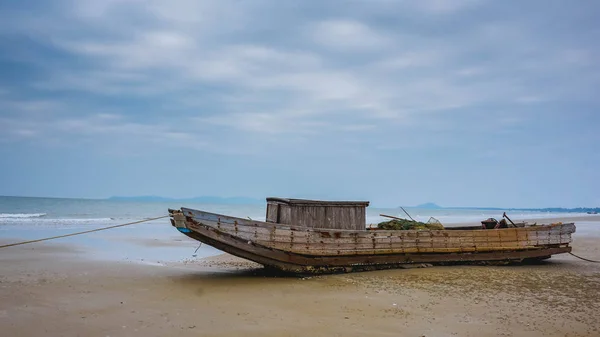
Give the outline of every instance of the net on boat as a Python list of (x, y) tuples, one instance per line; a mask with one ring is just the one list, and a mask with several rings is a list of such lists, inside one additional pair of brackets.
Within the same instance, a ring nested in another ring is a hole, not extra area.
[(440, 221), (432, 217), (427, 221), (427, 223), (405, 219), (395, 219), (387, 221), (381, 222), (376, 226), (380, 229), (393, 230), (443, 230), (444, 228)]
[(435, 226), (439, 227), (436, 229), (444, 229), (444, 228), (441, 222), (437, 219), (431, 216), (427, 223), (427, 224), (431, 226)]

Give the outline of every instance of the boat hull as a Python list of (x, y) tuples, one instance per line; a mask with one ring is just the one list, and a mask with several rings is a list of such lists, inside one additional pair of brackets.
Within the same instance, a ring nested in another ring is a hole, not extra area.
[(290, 226), (249, 220), (190, 209), (183, 208), (176, 211), (170, 210), (172, 224), (185, 235), (233, 255), (259, 263), (267, 267), (298, 274), (313, 274), (395, 268), (410, 264), (429, 263), (435, 264), (477, 262), (516, 262), (532, 259), (544, 259), (556, 254), (570, 252), (571, 233), (575, 231), (574, 224), (565, 224), (532, 228), (519, 228), (484, 230), (388, 231), (377, 230), (373, 231), (332, 230)]

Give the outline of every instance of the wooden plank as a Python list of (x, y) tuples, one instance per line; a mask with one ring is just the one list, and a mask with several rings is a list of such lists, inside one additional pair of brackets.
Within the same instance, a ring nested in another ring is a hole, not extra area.
[[(466, 230), (452, 233), (452, 235), (447, 234), (450, 231), (439, 230), (425, 231), (387, 231), (383, 232), (367, 231), (341, 231), (319, 230), (316, 229), (312, 231), (308, 230), (300, 231), (296, 231), (297, 236), (318, 234), (323, 237), (348, 238), (353, 238), (357, 235), (360, 237), (400, 237), (404, 238), (411, 237), (428, 237), (462, 238), (466, 236), (483, 237), (497, 236), (504, 237), (516, 236), (539, 235), (540, 233), (563, 234), (570, 234), (570, 232), (565, 233), (559, 229), (550, 230), (522, 231), (515, 231), (514, 229), (496, 230)], [(290, 229), (274, 229), (283, 234)]]
[[(278, 242), (257, 240), (256, 242), (266, 246), (278, 248), (287, 247), (304, 247), (307, 249), (346, 249), (350, 250), (367, 248), (372, 249), (380, 249), (410, 247), (444, 248), (477, 247), (496, 247), (529, 246), (533, 246), (537, 243), (524, 241), (518, 242), (489, 242), (476, 244), (472, 243), (442, 243), (420, 242), (388, 243), (381, 243), (377, 244), (371, 243), (341, 244), (336, 244), (310, 243), (294, 241), (288, 242)], [(544, 244), (559, 244), (558, 240), (557, 241), (547, 242)]]
[(542, 257), (570, 251), (570, 247), (565, 247), (541, 249), (514, 251), (509, 251), (505, 253), (495, 252), (484, 253), (480, 252), (472, 253), (426, 254), (385, 254), (373, 256), (365, 256), (355, 255), (351, 256), (311, 257), (300, 255), (283, 253), (277, 250), (267, 249), (237, 240), (230, 236), (219, 234), (219, 232), (197, 224), (190, 224), (194, 231), (186, 235), (242, 258), (246, 258), (259, 263), (292, 272), (346, 271), (349, 269), (335, 269), (339, 267), (348, 267), (352, 269), (355, 265), (382, 267), (399, 263), (412, 263), (456, 261), (503, 260)]
[(409, 253), (445, 253), (468, 252), (498, 251), (515, 250), (530, 248), (535, 248), (532, 246), (524, 246), (520, 245), (508, 246), (502, 246), (450, 247), (410, 247), (406, 246), (395, 248), (383, 248), (363, 247), (357, 248), (329, 247), (325, 248), (313, 247), (307, 247), (299, 244), (295, 245), (275, 244), (270, 243), (268, 247), (280, 250), (288, 251), (293, 253), (318, 256), (325, 255), (355, 255), (378, 254)]
[(341, 207), (351, 207), (360, 206), (365, 208), (369, 205), (369, 201), (336, 201), (314, 200), (304, 199), (286, 198), (272, 197), (268, 197), (266, 202), (276, 202), (286, 204), (292, 206), (318, 206)]
[(297, 241), (313, 243), (322, 242), (320, 243), (348, 244), (364, 242), (388, 243), (389, 242), (408, 242), (412, 241), (452, 243), (453, 242), (501, 242), (524, 241), (538, 241), (555, 240), (558, 238), (564, 238), (566, 242), (570, 240), (570, 236), (554, 235), (551, 233), (535, 233), (533, 237), (528, 237), (527, 233), (508, 236), (509, 235), (499, 235), (496, 231), (487, 236), (472, 236), (467, 230), (464, 237), (442, 237), (430, 235), (427, 233), (406, 233), (409, 235), (379, 236), (361, 237), (356, 235), (351, 238), (342, 238), (330, 237), (322, 234), (317, 235), (313, 232), (300, 233), (295, 231), (288, 231), (274, 230), (270, 231), (260, 228), (246, 228), (231, 226), (221, 226), (220, 230), (222, 230), (231, 234), (235, 234), (247, 239), (255, 238), (277, 242), (288, 242), (293, 238)]
[[(477, 244), (469, 243), (463, 243), (447, 244), (441, 243), (437, 244), (418, 242), (412, 242), (389, 244), (371, 244), (367, 243), (349, 244), (332, 244), (310, 243), (293, 241), (291, 242), (277, 242), (257, 240), (253, 241), (269, 247), (292, 247), (296, 246), (301, 247), (305, 247), (308, 249), (354, 249), (367, 248), (380, 249), (410, 247), (430, 247), (434, 248), (471, 247), (492, 247), (517, 246), (533, 246), (537, 244), (532, 242), (494, 242)], [(558, 244), (561, 242), (555, 241), (551, 244)]]
[(271, 223), (278, 223), (279, 218), (279, 205), (275, 203), (269, 203), (267, 204), (266, 217), (266, 222)]
[(455, 239), (449, 240), (430, 238), (423, 238), (399, 240), (393, 239), (365, 239), (358, 238), (354, 240), (340, 239), (315, 239), (290, 236), (271, 236), (273, 237), (253, 235), (246, 233), (240, 233), (239, 237), (251, 240), (261, 240), (282, 243), (286, 243), (292, 241), (301, 243), (312, 244), (346, 245), (365, 244), (385, 245), (392, 244), (397, 244), (401, 245), (413, 242), (425, 244), (451, 245), (456, 244), (475, 244), (498, 243), (523, 242), (537, 243), (538, 242), (553, 242), (558, 243), (562, 242), (566, 243), (571, 242), (571, 237), (551, 236), (543, 238), (525, 239), (511, 239), (511, 240), (496, 238), (477, 238), (458, 240)]
[(214, 225), (210, 222), (204, 222), (205, 224), (215, 226), (224, 229), (232, 229), (237, 226), (238, 231), (247, 232), (257, 232), (266, 234), (275, 231), (284, 235), (293, 231), (296, 236), (304, 236), (319, 235), (324, 238), (331, 237), (338, 239), (348, 238), (353, 239), (357, 236), (362, 237), (399, 237), (403, 239), (413, 237), (429, 237), (462, 238), (467, 236), (480, 237), (489, 237), (493, 236), (506, 237), (515, 236), (520, 237), (530, 235), (541, 235), (545, 233), (564, 235), (571, 233), (563, 231), (559, 228), (533, 231), (519, 231), (514, 229), (496, 230), (472, 230), (456, 231), (450, 235), (446, 234), (451, 231), (442, 230), (422, 231), (383, 231), (378, 233), (373, 231), (340, 231), (315, 229), (313, 230), (305, 228), (301, 230), (292, 230), (288, 228), (273, 225), (268, 228), (256, 225), (236, 225), (228, 223), (222, 223)]
[(498, 238), (490, 238), (486, 240), (481, 240), (481, 238), (475, 238), (475, 240), (444, 240), (428, 238), (414, 239), (398, 241), (387, 239), (383, 240), (379, 239), (365, 240), (357, 239), (350, 242), (344, 242), (341, 240), (302, 240), (302, 238), (290, 237), (280, 237), (278, 241), (272, 238), (260, 237), (249, 237), (241, 235), (241, 237), (252, 240), (256, 240), (266, 245), (271, 243), (285, 245), (294, 244), (307, 246), (322, 247), (326, 247), (330, 246), (337, 247), (388, 247), (392, 246), (397, 247), (415, 245), (437, 247), (487, 246), (502, 246), (521, 245), (530, 246), (542, 244), (549, 244), (570, 243), (570, 238), (556, 236), (552, 237), (548, 237), (543, 240), (539, 239), (533, 240), (502, 240)]
[(279, 209), (280, 215), (280, 223), (287, 224), (291, 224), (292, 222), (291, 211), (291, 207), (288, 205), (283, 204), (279, 204), (280, 210)]

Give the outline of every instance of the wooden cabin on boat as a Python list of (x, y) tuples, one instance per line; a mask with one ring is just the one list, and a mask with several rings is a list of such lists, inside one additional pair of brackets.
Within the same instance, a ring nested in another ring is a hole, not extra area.
[(314, 228), (354, 230), (366, 230), (366, 208), (370, 203), (367, 201), (324, 201), (268, 197), (267, 201), (266, 222), (287, 225)]

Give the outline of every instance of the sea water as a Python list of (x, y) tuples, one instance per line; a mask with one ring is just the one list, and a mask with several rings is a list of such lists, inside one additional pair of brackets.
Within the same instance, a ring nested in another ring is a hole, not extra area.
[[(256, 220), (265, 220), (266, 203), (258, 205), (202, 204), (187, 202), (141, 202), (106, 200), (16, 197), (0, 197), (0, 242), (7, 243), (56, 236), (121, 224), (167, 215), (169, 208), (177, 209), (183, 207), (199, 209), (211, 212)], [(220, 254), (218, 250), (190, 239), (179, 233), (172, 227), (168, 217), (139, 224), (76, 236), (58, 239), (51, 242), (70, 244), (80, 254), (91, 258), (127, 260), (149, 263), (157, 263), (197, 258)], [(503, 211), (488, 209), (425, 209), (405, 207), (406, 211), (416, 220), (426, 222), (432, 217), (438, 220), (446, 227), (462, 223), (478, 223), (482, 220), (489, 218), (501, 219)], [(375, 225), (379, 222), (387, 220), (382, 214), (405, 218), (409, 217), (399, 208), (379, 208), (371, 206), (367, 208), (367, 224)], [(507, 213), (512, 220), (544, 218), (586, 216), (579, 213), (558, 213), (527, 211), (511, 211)], [(594, 231), (596, 227), (592, 225), (585, 226), (584, 231)]]

